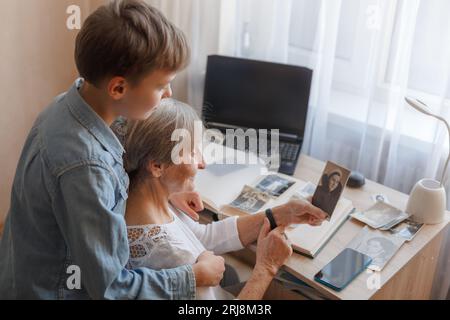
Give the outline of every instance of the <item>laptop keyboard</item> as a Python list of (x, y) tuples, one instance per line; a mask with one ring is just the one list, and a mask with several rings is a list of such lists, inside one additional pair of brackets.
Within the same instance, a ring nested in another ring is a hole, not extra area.
[(299, 144), (290, 143), (286, 142), (280, 142), (280, 151), (281, 159), (291, 161), (295, 161), (299, 150), (300, 146)]

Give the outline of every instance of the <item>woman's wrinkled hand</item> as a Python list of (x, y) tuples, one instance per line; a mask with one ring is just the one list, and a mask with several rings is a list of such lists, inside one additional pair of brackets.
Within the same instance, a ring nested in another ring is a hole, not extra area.
[(284, 227), (278, 227), (271, 231), (270, 230), (270, 224), (267, 218), (265, 218), (257, 240), (257, 246), (255, 270), (267, 273), (273, 277), (278, 271), (280, 267), (284, 264), (292, 254), (293, 251), (289, 242), (289, 241), (284, 233)]
[(286, 227), (293, 224), (308, 224), (314, 226), (320, 226), (327, 216), (327, 214), (322, 210), (313, 205), (308, 201), (297, 199), (293, 199), (286, 203), (272, 209), (272, 210), (275, 221), (278, 226), (284, 226)]

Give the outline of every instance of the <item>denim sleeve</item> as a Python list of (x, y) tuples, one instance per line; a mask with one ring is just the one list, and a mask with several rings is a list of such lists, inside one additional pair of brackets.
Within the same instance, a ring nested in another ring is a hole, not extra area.
[(182, 266), (177, 268), (156, 271), (146, 268), (131, 270), (125, 269), (129, 256), (129, 252), (125, 221), (123, 214), (114, 212), (117, 191), (114, 186), (118, 183), (114, 180), (114, 176), (107, 168), (100, 165), (87, 165), (71, 169), (60, 176), (56, 202), (61, 203), (60, 210), (55, 210), (57, 220), (66, 242), (72, 262), (81, 269), (81, 282), (91, 298), (96, 299), (195, 299), (195, 277), (191, 266)]

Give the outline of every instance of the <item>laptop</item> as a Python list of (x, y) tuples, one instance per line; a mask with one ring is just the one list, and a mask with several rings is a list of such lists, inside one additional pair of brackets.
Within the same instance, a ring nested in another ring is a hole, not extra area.
[[(258, 129), (266, 129), (270, 133), (270, 129), (279, 129), (279, 172), (290, 175), (294, 173), (300, 153), (304, 136), (313, 71), (304, 67), (259, 61), (218, 55), (212, 55), (208, 57), (206, 74), (202, 117), (207, 127), (217, 129), (224, 133), (229, 129), (240, 129), (246, 130), (250, 128)], [(267, 150), (271, 151), (270, 144), (271, 139), (269, 135)]]

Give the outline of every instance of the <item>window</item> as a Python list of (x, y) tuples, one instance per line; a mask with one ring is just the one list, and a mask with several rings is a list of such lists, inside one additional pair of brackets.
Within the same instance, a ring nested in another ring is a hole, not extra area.
[[(387, 118), (387, 130), (394, 129), (396, 117), (391, 114), (398, 111), (389, 109), (388, 102), (397, 93), (395, 103), (403, 103), (398, 94), (402, 90), (393, 78), (397, 71), (397, 77), (407, 77), (407, 94), (427, 101), (434, 111), (440, 113), (441, 97), (450, 98), (450, 82), (447, 78), (450, 66), (450, 20), (447, 15), (450, 10), (450, 2), (445, 0), (433, 0), (421, 1), (418, 10), (417, 17), (401, 16), (409, 12), (402, 6), (411, 5), (407, 0), (389, 1), (363, 0), (343, 0), (340, 9), (333, 68), (332, 89), (329, 108), (330, 112), (352, 120), (382, 127)], [(299, 0), (293, 1), (290, 31), (289, 63), (313, 67), (317, 58), (317, 35), (320, 27), (321, 1)], [(401, 134), (426, 142), (434, 142), (437, 133), (435, 120), (424, 116), (409, 108), (402, 109)], [(411, 61), (407, 69), (395, 69), (400, 65), (395, 57), (402, 57), (400, 50), (404, 50), (408, 42), (405, 38), (405, 30), (411, 34), (412, 46), (409, 51)], [(450, 108), (450, 102), (446, 99), (443, 104), (444, 108)], [(370, 102), (371, 108), (364, 107)]]

